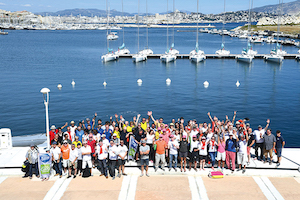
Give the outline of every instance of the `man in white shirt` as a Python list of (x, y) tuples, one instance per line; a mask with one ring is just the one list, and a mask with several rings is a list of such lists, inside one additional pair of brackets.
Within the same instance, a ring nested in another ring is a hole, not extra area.
[(83, 143), (83, 147), (81, 148), (82, 156), (82, 169), (84, 170), (88, 164), (88, 168), (90, 168), (90, 172), (92, 175), (92, 166), (91, 155), (92, 151), (90, 146), (88, 144), (87, 146), (87, 141), (84, 141)]
[(247, 157), (247, 147), (248, 139), (248, 135), (246, 132), (246, 139), (245, 136), (243, 134), (239, 137), (242, 138), (238, 141), (239, 149), (239, 150), (237, 154), (237, 163), (239, 164), (239, 168), (238, 171), (240, 171), (243, 165), (243, 168), (244, 166), (242, 173), (245, 173), (246, 169)]
[(190, 135), (192, 138), (195, 134), (196, 137), (199, 132), (198, 133), (197, 128), (194, 124), (193, 128), (190, 133)]
[(110, 143), (108, 139), (106, 139), (106, 135), (104, 134), (101, 135), (103, 144), (104, 145), (107, 147), (111, 146), (110, 145)]
[(194, 163), (194, 170), (197, 171), (197, 162), (199, 159), (199, 154), (198, 150), (199, 151), (198, 147), (199, 141), (198, 141), (196, 136), (191, 137), (193, 138), (191, 142), (190, 140), (190, 151), (189, 156), (190, 160), (189, 165), (189, 170), (190, 172), (192, 163)]
[(105, 176), (107, 180), (108, 179), (107, 166), (107, 160), (108, 154), (108, 150), (106, 145), (104, 145), (102, 140), (100, 140), (96, 147), (96, 152), (98, 156), (99, 168), (100, 172), (101, 172), (100, 176)]
[(171, 140), (168, 142), (168, 146), (170, 158), (169, 163), (169, 170), (170, 172), (173, 164), (173, 159), (175, 163), (174, 166), (175, 172), (177, 172), (177, 160), (178, 154), (179, 144), (175, 139), (174, 135), (170, 135)]
[(119, 171), (118, 175), (119, 179), (121, 177), (121, 173), (122, 171), (122, 175), (126, 176), (127, 174), (124, 173), (126, 158), (127, 160), (127, 155), (128, 149), (126, 145), (124, 145), (124, 141), (122, 140), (120, 140), (120, 145), (118, 147), (118, 161)]
[(76, 126), (74, 121), (71, 121), (70, 123), (71, 127), (70, 125), (70, 130), (71, 138), (70, 138), (72, 141), (72, 143), (75, 139), (75, 131), (77, 128), (77, 126)]
[(52, 157), (54, 164), (53, 166), (55, 171), (56, 171), (56, 175), (55, 176), (61, 175), (60, 176), (61, 179), (62, 175), (62, 166), (60, 161), (61, 155), (61, 149), (57, 146), (57, 142), (55, 140), (52, 144), (52, 148), (50, 150), (51, 155), (52, 153)]
[(109, 161), (110, 159), (109, 165), (109, 169), (110, 175), (112, 178), (113, 181), (115, 178), (115, 169), (117, 164), (118, 156), (118, 148), (113, 141), (113, 140), (110, 141), (109, 152)]
[(74, 169), (74, 178), (76, 178), (77, 170), (77, 166), (78, 152), (76, 148), (75, 149), (75, 144), (72, 144), (71, 147), (70, 155), (69, 160), (69, 174), (68, 178), (72, 177), (71, 176), (71, 170)]
[(259, 159), (258, 154), (258, 149), (260, 149), (260, 159), (262, 162), (263, 158), (263, 151), (264, 141), (263, 137), (269, 125), (270, 121), (268, 118), (267, 123), (267, 124), (265, 128), (263, 129), (261, 125), (258, 126), (258, 130), (256, 130), (252, 133), (255, 135), (256, 144), (255, 145), (255, 156), (258, 160)]

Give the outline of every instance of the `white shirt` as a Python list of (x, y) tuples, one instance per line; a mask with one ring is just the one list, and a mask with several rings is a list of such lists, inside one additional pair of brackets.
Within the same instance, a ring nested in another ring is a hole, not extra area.
[(190, 152), (194, 152), (193, 151), (194, 148), (198, 148), (199, 141), (195, 140), (197, 141), (193, 141), (193, 139), (190, 143)]
[(86, 142), (85, 141), (87, 142), (89, 138), (89, 137), (88, 133), (87, 135), (83, 134), (85, 135), (82, 135), (82, 142)]
[(213, 132), (209, 132), (206, 137), (206, 139), (210, 140), (214, 134)]
[(77, 157), (78, 159), (78, 152), (76, 148), (74, 150), (70, 149), (70, 154), (69, 159), (72, 163)]
[(262, 131), (256, 130), (252, 133), (255, 135), (256, 139), (256, 143), (262, 143), (265, 141), (263, 140), (265, 139), (261, 138), (260, 137), (261, 134), (262, 138), (265, 133), (265, 129), (260, 130)]
[[(127, 159), (127, 155), (128, 149), (126, 145), (121, 146), (120, 144), (118, 147), (118, 155), (120, 155), (123, 157), (125, 155), (124, 161), (125, 160)], [(118, 159), (122, 159), (120, 158), (122, 157), (118, 156)]]
[(90, 154), (82, 155), (83, 158), (82, 160), (84, 161), (88, 161), (91, 160), (91, 151), (92, 153), (91, 148), (88, 144), (85, 148), (84, 146), (80, 148), (82, 149), (81, 150), (82, 154), (84, 153), (88, 153)]
[(114, 146), (109, 146), (109, 159), (112, 160), (117, 160), (118, 150), (118, 148), (115, 144)]
[(110, 146), (110, 143), (108, 139), (104, 139), (103, 141), (103, 145), (107, 145), (105, 146), (108, 147)]
[[(98, 159), (101, 160), (106, 159), (108, 157), (108, 153), (107, 146), (103, 144), (101, 148), (99, 144), (97, 144), (96, 151), (96, 152), (98, 155)], [(100, 150), (102, 147), (102, 152), (100, 155)]]
[(208, 127), (204, 128), (203, 126), (201, 129), (203, 133), (207, 131)]
[(170, 140), (168, 143), (168, 147), (170, 150), (170, 154), (175, 155), (179, 154), (178, 153), (178, 151), (177, 151), (179, 146), (178, 142), (176, 140), (172, 141)]
[(209, 143), (209, 147), (208, 151), (211, 152), (216, 152), (217, 150), (216, 146), (217, 144), (216, 140), (215, 142), (214, 140), (214, 145), (211, 143), (213, 143), (211, 140)]
[(151, 134), (147, 134), (146, 140), (147, 138), (146, 143), (149, 144), (153, 144), (153, 140), (155, 136), (155, 134), (149, 135)]
[(198, 147), (199, 151), (199, 155), (207, 155), (207, 150), (208, 140), (206, 140), (204, 145), (203, 146), (202, 141), (199, 142)]
[(77, 126), (72, 127), (71, 125), (70, 128), (71, 138), (68, 138), (72, 140), (72, 143), (75, 139), (75, 131), (77, 127)]
[(59, 154), (61, 153), (61, 149), (57, 146), (54, 148), (52, 147), (50, 151), (50, 152), (53, 156), (54, 160), (58, 160), (59, 158)]
[(178, 134), (179, 135), (174, 135), (175, 138), (175, 142), (176, 140), (179, 144), (180, 140), (180, 135)]
[(239, 147), (239, 153), (241, 153), (246, 154), (247, 152), (247, 142), (245, 138), (243, 141), (241, 140), (240, 139), (238, 143)]
[(198, 131), (197, 130), (193, 130), (190, 132), (190, 136), (193, 137), (195, 134), (197, 137)]

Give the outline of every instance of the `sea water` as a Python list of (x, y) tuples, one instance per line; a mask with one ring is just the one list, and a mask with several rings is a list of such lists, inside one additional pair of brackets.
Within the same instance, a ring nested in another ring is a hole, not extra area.
[[(7, 127), (12, 129), (13, 136), (18, 136), (45, 132), (45, 108), (40, 90), (44, 87), (51, 89), (50, 96), (49, 110), (50, 126), (54, 124), (58, 127), (72, 120), (78, 122), (88, 117), (92, 118), (95, 112), (105, 122), (116, 113), (123, 116), (130, 121), (132, 117), (140, 113), (143, 117), (147, 117), (147, 111), (152, 110), (154, 118), (163, 117), (165, 122), (182, 117), (186, 119), (195, 119), (199, 122), (208, 122), (207, 112), (223, 120), (226, 115), (231, 119), (235, 110), (237, 111), (237, 119), (250, 118), (249, 122), (254, 129), (260, 124), (265, 127), (268, 117), (271, 121), (270, 127), (274, 134), (277, 129), (281, 130), (288, 147), (300, 147), (300, 136), (299, 132), (300, 120), (300, 63), (292, 59), (285, 59), (281, 65), (263, 61), (262, 59), (254, 59), (251, 65), (238, 62), (233, 59), (208, 59), (202, 63), (195, 64), (186, 59), (179, 59), (172, 63), (165, 64), (158, 59), (149, 59), (145, 62), (133, 64), (132, 59), (120, 59), (114, 62), (106, 63), (101, 62), (101, 56), (107, 52), (106, 31), (101, 30), (53, 31), (47, 30), (41, 31), (11, 30), (8, 35), (0, 37), (0, 128)], [(199, 47), (207, 54), (212, 54), (220, 48), (222, 40), (225, 44), (225, 48), (236, 54), (240, 53), (247, 45), (247, 40), (216, 35), (205, 33), (199, 33)], [(175, 48), (182, 53), (187, 54), (194, 49), (196, 41), (196, 32), (179, 32), (174, 28), (174, 38)], [(125, 44), (132, 54), (146, 47), (146, 28), (140, 28), (140, 45), (138, 49), (137, 28), (125, 28)], [(162, 28), (149, 29), (149, 47), (156, 53), (163, 53), (167, 48), (166, 29)], [(254, 50), (261, 54), (268, 54), (275, 44), (253, 44)], [(118, 31), (120, 39), (110, 42), (110, 48), (116, 49), (123, 43), (122, 30)], [(284, 45), (283, 49), (290, 53), (297, 53), (297, 47)], [(169, 27), (169, 47), (173, 41), (173, 28)], [(204, 80), (209, 82), (209, 88), (202, 87)], [(240, 24), (227, 24), (226, 27), (233, 28)], [(171, 85), (166, 85), (166, 78), (171, 78)], [(142, 85), (138, 86), (137, 79), (142, 79)], [(58, 91), (57, 84), (62, 84), (62, 89)], [(241, 84), (239, 88), (235, 84), (237, 79)], [(71, 83), (74, 78), (76, 84), (73, 88)], [(102, 86), (103, 81), (107, 81), (107, 87)], [(217, 24), (218, 28), (222, 28), (222, 24)]]

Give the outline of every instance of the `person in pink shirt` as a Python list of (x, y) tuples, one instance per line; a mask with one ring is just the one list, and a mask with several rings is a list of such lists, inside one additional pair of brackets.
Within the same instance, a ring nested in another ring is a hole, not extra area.
[(169, 140), (169, 135), (171, 134), (167, 132), (166, 129), (163, 129), (162, 136), (163, 136), (163, 140), (168, 144)]
[(222, 137), (221, 140), (219, 136), (218, 138), (218, 145), (217, 143), (218, 147), (217, 155), (218, 165), (218, 169), (220, 169), (220, 165), (222, 160), (222, 170), (223, 172), (226, 158), (225, 145), (226, 147), (225, 140), (225, 135), (223, 131)]

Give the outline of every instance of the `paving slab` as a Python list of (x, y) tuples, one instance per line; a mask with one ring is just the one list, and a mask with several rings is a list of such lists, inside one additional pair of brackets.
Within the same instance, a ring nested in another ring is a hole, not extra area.
[(224, 178), (218, 179), (214, 179), (206, 177), (202, 177), (207, 193), (209, 199), (214, 199), (231, 200), (235, 199), (252, 200), (266, 199), (266, 198), (259, 187), (253, 179), (252, 177), (241, 177), (225, 176)]
[(124, 177), (118, 178), (117, 177), (114, 181), (110, 176), (108, 180), (104, 177), (95, 176), (87, 178), (77, 177), (71, 181), (62, 198), (61, 197), (62, 200), (67, 199), (81, 199), (79, 200), (85, 199), (88, 197), (89, 200), (98, 199), (96, 200), (103, 199), (118, 199), (119, 194), (121, 189), (123, 178)]
[(144, 176), (138, 178), (135, 200), (167, 200), (169, 199), (172, 200), (191, 199), (191, 193), (187, 176), (152, 176), (148, 177)]
[(296, 181), (297, 180), (291, 177), (281, 178), (269, 177), (269, 179), (275, 187), (280, 194), (281, 194), (284, 199), (289, 199), (291, 200), (296, 199), (294, 200), (299, 199), (300, 193), (300, 183)]
[(13, 200), (18, 199), (22, 200), (22, 199), (26, 200), (35, 199), (43, 199), (47, 193), (48, 190), (53, 186), (54, 182), (55, 181), (48, 180), (50, 181), (41, 181), (41, 179), (34, 178), (30, 180), (29, 178), (14, 177), (10, 177), (6, 179), (0, 184), (0, 199), (10, 200), (11, 199)]

